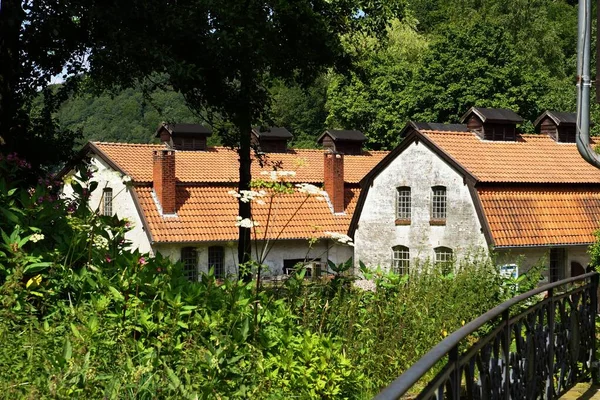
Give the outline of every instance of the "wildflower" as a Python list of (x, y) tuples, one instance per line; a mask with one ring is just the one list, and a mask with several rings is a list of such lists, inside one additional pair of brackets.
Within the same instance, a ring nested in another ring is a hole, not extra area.
[(99, 235), (95, 235), (93, 241), (94, 246), (99, 249), (102, 250), (108, 250), (109, 246), (109, 244), (108, 240), (104, 237)]
[(308, 195), (319, 195), (323, 196), (326, 192), (322, 191), (321, 189), (314, 185), (306, 183), (301, 183), (303, 184), (297, 184), (295, 185), (300, 193), (304, 193)]
[(267, 203), (263, 200), (260, 200), (260, 199), (255, 202), (260, 205), (264, 205)]
[(139, 264), (142, 265), (142, 266), (147, 264), (148, 263), (146, 259), (144, 258), (146, 257), (140, 257), (138, 261)]
[(35, 243), (39, 241), (44, 239), (45, 238), (44, 234), (38, 233), (34, 233), (36, 234), (32, 234), (29, 238), (30, 241)]
[(112, 263), (112, 259), (108, 256), (110, 255), (106, 255), (105, 258), (106, 262), (110, 263), (111, 261)]
[(376, 283), (371, 280), (364, 279), (360, 279), (353, 282), (353, 287), (366, 291), (376, 292)]
[(255, 227), (259, 225), (259, 223), (251, 220), (248, 218), (243, 218), (239, 216), (235, 218), (237, 221), (235, 225), (236, 227), (249, 228)]
[(122, 180), (121, 178), (122, 183), (127, 184), (131, 182), (132, 181), (131, 177), (127, 175), (123, 175)]
[(228, 194), (238, 198), (242, 196), (235, 190), (231, 190), (227, 192)]
[(347, 235), (341, 233), (333, 232), (325, 232), (326, 235), (339, 242), (350, 246), (354, 246), (354, 245), (351, 238)]
[(33, 196), (35, 193), (35, 188), (31, 187), (27, 190), (27, 191), (30, 197), (34, 197)]

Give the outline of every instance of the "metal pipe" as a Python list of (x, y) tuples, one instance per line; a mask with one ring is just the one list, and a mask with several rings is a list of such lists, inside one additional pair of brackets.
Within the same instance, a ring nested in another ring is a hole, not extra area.
[(577, 60), (577, 130), (576, 141), (578, 150), (582, 157), (589, 163), (600, 168), (600, 157), (590, 145), (590, 89), (591, 85), (590, 78), (591, 16), (591, 0), (579, 0), (578, 27)]

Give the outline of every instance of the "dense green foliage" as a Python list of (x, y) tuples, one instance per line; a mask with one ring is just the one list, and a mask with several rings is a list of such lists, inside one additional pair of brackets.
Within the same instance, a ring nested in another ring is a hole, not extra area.
[(457, 266), (454, 274), (444, 276), (436, 267), (422, 265), (419, 274), (403, 277), (364, 270), (364, 274), (374, 282), (373, 292), (353, 287), (352, 280), (341, 276), (322, 282), (305, 282), (302, 270), (280, 286), (267, 286), (257, 291), (256, 284), (233, 280), (218, 281), (211, 275), (204, 275), (199, 283), (190, 283), (182, 277), (181, 266), (159, 256), (154, 258), (128, 250), (124, 235), (131, 227), (129, 222), (98, 214), (87, 207), (87, 197), (97, 188), (92, 171), (82, 168), (68, 180), (76, 194), (74, 199), (59, 199), (55, 195), (60, 182), (42, 179), (28, 190), (19, 187), (17, 178), (29, 164), (12, 155), (0, 161), (0, 340), (0, 390), (9, 398), (265, 398), (278, 399), (294, 397), (305, 399), (368, 398), (394, 378), (452, 330), (514, 293), (503, 288), (495, 266), (488, 260), (475, 258)]
[[(456, 122), (471, 105), (512, 108), (527, 120), (520, 129), (524, 132), (532, 132), (534, 119), (544, 110), (575, 111), (575, 88), (574, 84), (577, 14), (576, 5), (566, 1), (537, 0), (533, 2), (520, 0), (462, 1), (437, 0), (410, 2), (403, 20), (393, 20), (384, 36), (376, 37), (363, 32), (343, 35), (342, 40), (345, 51), (354, 61), (354, 68), (342, 74), (327, 71), (313, 84), (302, 87), (283, 80), (268, 81), (264, 89), (269, 93), (268, 106), (260, 119), (260, 124), (286, 126), (297, 137), (292, 145), (300, 147), (315, 147), (315, 139), (327, 128), (361, 129), (367, 134), (369, 148), (390, 148), (399, 142), (398, 134), (408, 120), (435, 122)], [(101, 140), (116, 140), (146, 141), (160, 120), (181, 122), (197, 120), (185, 109), (183, 98), (172, 92), (161, 93), (157, 102), (162, 114), (145, 104), (140, 93), (128, 91), (119, 93), (114, 100), (116, 109), (107, 116), (105, 103), (109, 96), (102, 96), (97, 105), (85, 94), (82, 99), (71, 99), (58, 113), (62, 128), (82, 128), (84, 136)], [(594, 105), (591, 120), (600, 119), (600, 110)], [(598, 125), (593, 128), (594, 133), (600, 130)]]

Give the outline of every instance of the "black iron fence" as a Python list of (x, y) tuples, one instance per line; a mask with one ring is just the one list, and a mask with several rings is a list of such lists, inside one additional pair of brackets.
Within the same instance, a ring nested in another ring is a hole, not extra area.
[[(397, 399), (409, 395), (418, 399), (550, 399), (559, 397), (578, 382), (592, 377), (595, 372), (595, 317), (598, 309), (597, 302), (598, 274), (594, 272), (546, 285), (510, 299), (469, 323), (447, 337), (378, 395), (375, 400)], [(443, 363), (440, 371), (429, 382), (423, 382), (423, 377)], [(491, 331), (475, 342), (474, 334), (480, 334), (483, 326)], [(417, 384), (422, 390), (411, 389)]]

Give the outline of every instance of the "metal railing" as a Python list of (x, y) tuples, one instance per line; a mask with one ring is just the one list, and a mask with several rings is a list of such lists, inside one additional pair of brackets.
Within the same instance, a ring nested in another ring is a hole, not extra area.
[[(598, 273), (593, 272), (548, 284), (508, 300), (472, 321), (447, 337), (374, 398), (378, 400), (397, 399), (407, 395), (412, 387), (441, 362), (446, 361), (440, 371), (428, 382), (420, 382), (422, 390), (410, 398), (423, 399), (553, 399), (563, 394), (578, 382), (595, 374), (595, 318), (598, 308), (597, 301)], [(469, 347), (468, 341), (484, 325), (492, 331)]]

